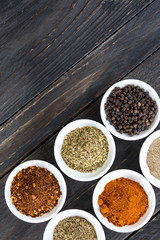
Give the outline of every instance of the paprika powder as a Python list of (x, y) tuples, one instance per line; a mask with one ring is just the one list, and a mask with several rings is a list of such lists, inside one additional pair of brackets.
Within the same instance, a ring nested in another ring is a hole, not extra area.
[(103, 216), (107, 218), (109, 222), (113, 223), (116, 226), (122, 227), (122, 226), (135, 224), (140, 218), (144, 215), (148, 208), (148, 197), (142, 186), (138, 183), (130, 179), (121, 177), (117, 179), (113, 180), (106, 184), (106, 185), (103, 192), (99, 195), (98, 199), (98, 203), (100, 207), (100, 210)]

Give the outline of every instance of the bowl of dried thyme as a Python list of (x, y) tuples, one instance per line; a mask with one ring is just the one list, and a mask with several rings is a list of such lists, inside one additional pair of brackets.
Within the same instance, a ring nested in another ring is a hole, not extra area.
[(100, 112), (101, 118), (103, 123), (112, 134), (117, 137), (124, 140), (138, 140), (143, 138), (147, 136), (152, 133), (157, 126), (160, 120), (160, 100), (159, 96), (153, 88), (148, 84), (140, 80), (132, 79), (127, 79), (121, 81), (114, 84), (107, 90), (102, 99), (100, 107)]
[(103, 225), (112, 230), (118, 232), (123, 232), (123, 233), (135, 231), (139, 229), (145, 225), (149, 221), (153, 214), (155, 208), (156, 202), (155, 194), (153, 189), (150, 183), (140, 174), (134, 171), (126, 169), (122, 169), (113, 171), (105, 175), (97, 184), (94, 190), (93, 195), (92, 201), (94, 210), (97, 217)]
[(31, 160), (18, 165), (10, 174), (6, 182), (5, 187), (5, 199), (8, 206), (11, 212), (18, 218), (26, 222), (34, 223), (38, 223), (46, 221), (50, 219), (56, 215), (60, 211), (64, 204), (66, 198), (67, 190), (65, 181), (62, 175), (58, 169), (51, 164), (47, 162), (40, 160)]
[(81, 119), (68, 123), (59, 133), (55, 141), (54, 148), (54, 155), (57, 163), (61, 170), (68, 176), (73, 179), (80, 181), (89, 181), (97, 179), (103, 175), (109, 170), (113, 163), (115, 156), (116, 149), (114, 140), (112, 136), (108, 130), (101, 124), (95, 121), (87, 119)]
[(155, 187), (160, 188), (160, 130), (157, 130), (148, 137), (144, 142), (141, 148), (139, 157), (139, 161), (141, 169), (142, 172), (149, 182), (155, 186)]
[(75, 239), (96, 240), (105, 240), (105, 236), (104, 231), (101, 225), (97, 219), (94, 216), (87, 212), (82, 210), (76, 209), (68, 209), (70, 210), (66, 210), (59, 213), (52, 219), (50, 221), (47, 225), (44, 232), (43, 239), (44, 240), (48, 240), (71, 239), (75, 240)]

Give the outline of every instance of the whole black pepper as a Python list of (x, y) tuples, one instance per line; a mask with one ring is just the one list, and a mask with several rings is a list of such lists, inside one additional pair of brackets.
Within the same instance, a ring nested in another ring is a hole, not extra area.
[(127, 87), (122, 88), (118, 87), (114, 88), (109, 96), (105, 105), (106, 118), (110, 123), (110, 124), (114, 126), (118, 132), (122, 133), (126, 133), (130, 135), (131, 136), (138, 134), (142, 131), (148, 129), (151, 124), (154, 120), (155, 117), (158, 110), (156, 103), (149, 95), (149, 93), (144, 91), (145, 90), (139, 87), (140, 86), (130, 85), (125, 86)]

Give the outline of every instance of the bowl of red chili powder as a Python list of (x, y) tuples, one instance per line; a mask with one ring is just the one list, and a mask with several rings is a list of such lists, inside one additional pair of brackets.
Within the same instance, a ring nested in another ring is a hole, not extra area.
[(50, 219), (54, 216), (60, 211), (64, 204), (66, 197), (67, 190), (65, 181), (62, 175), (56, 167), (49, 163), (41, 160), (32, 160), (23, 163), (16, 167), (9, 175), (5, 185), (5, 199), (8, 206), (11, 212), (17, 217), (22, 220), (26, 222), (34, 223), (38, 223), (46, 221)]
[(155, 208), (156, 200), (154, 191), (150, 183), (140, 174), (134, 171), (125, 169), (123, 170), (116, 170), (107, 174), (100, 180), (96, 186), (94, 191), (92, 200), (95, 213), (98, 218), (103, 225), (112, 230), (118, 232), (131, 232), (137, 230), (145, 225), (149, 221), (153, 214)]

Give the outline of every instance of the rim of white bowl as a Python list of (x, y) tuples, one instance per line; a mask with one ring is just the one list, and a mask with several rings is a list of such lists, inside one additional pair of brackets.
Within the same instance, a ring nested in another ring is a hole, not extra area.
[[(152, 133), (157, 126), (160, 120), (160, 100), (159, 96), (155, 90), (148, 84), (147, 83), (140, 80), (134, 79), (124, 79), (126, 80), (122, 80), (112, 85), (105, 93), (101, 101), (100, 108), (100, 112), (101, 118), (103, 123), (110, 132), (115, 136), (121, 139), (130, 141), (137, 140), (141, 139), (147, 136)], [(122, 88), (130, 84), (134, 84), (132, 85), (138, 86), (142, 88), (146, 91), (148, 91), (151, 98), (156, 101), (157, 107), (158, 107), (158, 111), (153, 122), (147, 130), (143, 131), (138, 135), (129, 136), (128, 134), (124, 133), (122, 134), (117, 131), (109, 122), (106, 118), (106, 115), (104, 107), (108, 97), (113, 89), (116, 87), (120, 87)]]
[(139, 161), (141, 170), (143, 174), (151, 184), (158, 188), (160, 188), (160, 180), (159, 180), (152, 175), (149, 169), (147, 162), (147, 153), (149, 148), (152, 143), (156, 138), (160, 137), (160, 130), (158, 130), (156, 131), (149, 136), (144, 142), (141, 148), (139, 156)]
[[(12, 170), (12, 171), (9, 175), (6, 182), (4, 192), (5, 198), (6, 204), (7, 202), (8, 207), (13, 214), (18, 218), (26, 222), (33, 223), (38, 223), (47, 221), (57, 214), (61, 209), (63, 206), (66, 199), (67, 191), (67, 189), (65, 181), (62, 175), (58, 169), (56, 167), (49, 163), (42, 160), (31, 160), (20, 164)], [(13, 182), (13, 177), (21, 170), (26, 168), (30, 166), (36, 166), (44, 168), (46, 168), (55, 176), (58, 181), (62, 195), (61, 195), (57, 205), (55, 206), (51, 212), (43, 214), (44, 215), (34, 218), (27, 216), (19, 212), (13, 204), (12, 204), (10, 188), (12, 180)]]
[(98, 240), (105, 240), (105, 236), (103, 228), (99, 221), (91, 214), (83, 210), (77, 209), (67, 209), (69, 210), (65, 210), (59, 213), (53, 218), (50, 220), (45, 229), (43, 236), (43, 240), (51, 240), (53, 239), (53, 235), (54, 229), (58, 223), (60, 221), (68, 217), (77, 216), (82, 217), (89, 221), (93, 226), (96, 232)]
[[(149, 221), (153, 214), (155, 208), (156, 202), (155, 192), (154, 191), (152, 186), (151, 185), (143, 175), (132, 170), (126, 169), (120, 169), (111, 172), (102, 177), (97, 184), (94, 190), (92, 200), (93, 208), (96, 215), (100, 222), (109, 229), (114, 231), (123, 233), (132, 232), (141, 228), (142, 227)], [(111, 181), (121, 177), (128, 178), (139, 183), (144, 189), (148, 197), (149, 203), (149, 207), (146, 213), (140, 218), (138, 222), (132, 225), (127, 225), (122, 227), (118, 227), (109, 222), (108, 219), (103, 216), (100, 212), (99, 206), (98, 203), (98, 197), (103, 191), (106, 184)]]
[[(87, 119), (78, 119), (80, 120), (76, 120), (69, 123), (64, 127), (62, 129), (57, 136), (54, 145), (54, 154), (57, 164), (62, 171), (69, 177), (75, 180), (82, 181), (91, 181), (99, 178), (105, 174), (111, 167), (114, 161), (116, 152), (116, 148), (114, 140), (112, 136), (108, 130), (100, 123), (96, 121)], [(87, 173), (83, 173), (76, 170), (74, 170), (67, 166), (67, 164), (66, 164), (61, 156), (60, 152), (63, 142), (64, 137), (71, 131), (77, 128), (83, 127), (85, 126), (92, 126), (102, 130), (102, 131), (106, 137), (109, 145), (109, 150), (108, 157), (105, 163), (95, 171)]]

